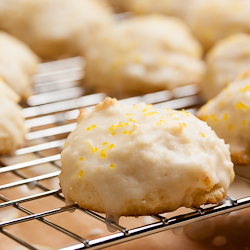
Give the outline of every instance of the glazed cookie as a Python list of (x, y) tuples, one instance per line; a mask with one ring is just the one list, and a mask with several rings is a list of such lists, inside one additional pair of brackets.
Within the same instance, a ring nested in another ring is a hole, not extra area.
[(197, 4), (203, 0), (186, 0), (184, 5), (182, 0), (162, 0), (158, 1), (150, 0), (128, 0), (124, 1), (116, 0), (109, 0), (109, 1), (112, 5), (113, 6), (120, 11), (130, 11), (136, 14), (140, 14), (159, 13), (172, 16), (177, 16), (185, 20), (189, 14), (189, 13), (192, 9), (193, 6)]
[(14, 91), (3, 79), (3, 77), (2, 79), (0, 75), (0, 97), (6, 97), (16, 103), (18, 103), (20, 100), (20, 96), (15, 92)]
[(250, 33), (250, 24), (249, 20), (250, 10), (250, 2), (245, 0), (208, 0), (204, 1), (201, 1), (195, 5), (187, 19), (186, 19), (195, 37), (200, 41), (204, 48), (206, 50), (210, 49), (217, 41), (230, 35), (242, 32), (243, 33)]
[(36, 69), (39, 62), (38, 57), (30, 50), (28, 46), (14, 37), (4, 32), (0, 31), (0, 75), (15, 91), (22, 99), (26, 99), (32, 93), (31, 80), (32, 75), (36, 73)]
[(12, 100), (5, 96), (0, 95), (0, 154), (10, 154), (14, 153), (14, 151), (23, 145), (24, 141), (25, 134), (27, 133), (27, 128), (25, 127), (24, 120), (21, 114), (21, 107)]
[(176, 18), (167, 17), (160, 15), (149, 15), (130, 18), (119, 22), (111, 34), (104, 36), (89, 49), (86, 55), (86, 66), (85, 70), (86, 74), (86, 82), (89, 86), (103, 88), (110, 93), (110, 89), (117, 93), (145, 93), (167, 89), (171, 89), (188, 84), (200, 82), (203, 76), (204, 70), (204, 63), (200, 60), (202, 53), (201, 46), (191, 34), (187, 26), (180, 20)]
[(197, 112), (197, 116), (208, 123), (220, 138), (223, 138), (230, 146), (230, 150), (232, 159), (235, 164), (250, 164), (250, 139), (249, 135), (250, 115), (250, 84), (250, 68), (249, 70), (240, 75), (237, 80), (234, 81), (230, 84), (218, 95), (213, 99), (211, 100), (205, 105)]
[(128, 216), (151, 215), (174, 210), (181, 206), (189, 207), (193, 206), (198, 207), (202, 204), (215, 203), (226, 195), (227, 190), (234, 177), (233, 165), (230, 159), (229, 146), (224, 143), (205, 122), (201, 121), (191, 114), (184, 111), (166, 110), (155, 109), (152, 105), (141, 104), (130, 107), (122, 105), (115, 99), (108, 98), (102, 103), (98, 104), (93, 111), (82, 110), (78, 120), (78, 126), (68, 137), (61, 155), (62, 161), (62, 171), (59, 176), (61, 188), (68, 203), (75, 202), (84, 208), (107, 214), (108, 218), (116, 218), (123, 215)]
[(240, 73), (248, 68), (250, 64), (250, 35), (241, 33), (243, 34), (238, 34), (232, 35), (228, 37), (217, 42), (212, 49), (208, 53), (206, 57), (207, 69), (205, 76), (204, 81), (201, 81), (201, 93), (204, 99), (208, 100), (214, 97), (225, 87), (232, 81), (236, 79), (239, 74)]
[(101, 1), (89, 0), (52, 0), (54, 1), (46, 0), (8, 0), (10, 1), (0, 0), (0, 27), (29, 45), (40, 57), (51, 59), (79, 55), (82, 48), (86, 49), (88, 46), (89, 38), (93, 38), (102, 30), (106, 29), (110, 24), (112, 18), (110, 12)]

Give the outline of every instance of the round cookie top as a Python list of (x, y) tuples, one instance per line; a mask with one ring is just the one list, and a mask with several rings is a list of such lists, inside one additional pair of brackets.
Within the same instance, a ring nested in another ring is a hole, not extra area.
[(0, 74), (2, 78), (6, 81), (22, 99), (25, 99), (32, 94), (32, 82), (31, 77), (36, 73), (38, 64), (40, 61), (34, 52), (25, 44), (21, 41), (5, 32), (0, 31)]
[(205, 76), (204, 81), (201, 81), (201, 92), (204, 99), (208, 100), (214, 97), (225, 87), (232, 81), (236, 79), (239, 74), (244, 70), (248, 69), (250, 62), (250, 35), (241, 33), (232, 35), (224, 39), (219, 40), (214, 46), (208, 53), (206, 57), (207, 69)]
[(10, 1), (0, 0), (0, 27), (4, 30), (28, 44), (30, 48), (40, 56), (46, 59), (57, 59), (79, 55), (82, 49), (86, 51), (92, 38), (95, 38), (99, 32), (105, 30), (113, 21), (110, 9), (106, 8), (104, 1), (92, 0), (52, 0), (54, 1), (46, 0), (8, 0)]
[(234, 178), (233, 165), (230, 159), (229, 146), (223, 143), (205, 122), (201, 121), (191, 114), (184, 111), (166, 110), (157, 109), (144, 103), (130, 107), (123, 105), (115, 99), (107, 98), (104, 102), (97, 105), (95, 109), (91, 112), (84, 110), (80, 114), (77, 127), (69, 136), (61, 155), (62, 161), (62, 171), (59, 177), (61, 187), (67, 202), (75, 202), (84, 208), (104, 213), (113, 216), (135, 216), (161, 213), (174, 210), (181, 206), (192, 207), (207, 203), (215, 203), (226, 195), (227, 188)]
[(177, 16), (183, 18), (181, 19), (185, 19), (190, 12), (193, 6), (199, 3), (202, 0), (186, 0), (184, 5), (182, 0), (163, 0), (159, 1), (149, 0), (128, 0), (124, 1), (116, 0), (109, 0), (109, 1), (114, 7), (120, 11), (130, 11), (136, 14), (140, 14), (159, 13), (166, 15), (173, 16)]
[(196, 5), (194, 5), (188, 16), (187, 21), (194, 35), (200, 42), (203, 46), (206, 51), (210, 49), (215, 43), (217, 41), (230, 35), (242, 32), (243, 33), (249, 33), (250, 31), (249, 14), (250, 16), (250, 2), (243, 0), (206, 0), (202, 1), (197, 1)]
[(28, 130), (26, 126), (25, 127), (24, 119), (22, 116), (21, 112), (21, 108), (12, 98), (11, 100), (11, 96), (5, 96), (0, 93), (0, 154), (11, 154), (17, 149), (23, 145), (25, 136)]
[(109, 91), (112, 90), (117, 94), (126, 92), (133, 93), (146, 93), (166, 89), (170, 89), (189, 84), (198, 82), (202, 79), (204, 72), (204, 64), (200, 59), (202, 54), (202, 50), (200, 45), (192, 35), (187, 25), (181, 19), (153, 14), (152, 15), (132, 17), (118, 22), (110, 32), (105, 34), (97, 41), (93, 45), (86, 53), (86, 66), (85, 70), (86, 76), (86, 83), (92, 87), (101, 87)]
[(237, 164), (250, 164), (250, 155), (249, 151), (250, 147), (250, 139), (249, 135), (250, 115), (250, 69), (240, 75), (237, 80), (234, 81), (225, 88), (213, 99), (212, 99), (206, 104), (197, 112), (197, 116), (208, 123), (220, 138), (222, 138), (230, 145), (230, 149), (232, 160)]

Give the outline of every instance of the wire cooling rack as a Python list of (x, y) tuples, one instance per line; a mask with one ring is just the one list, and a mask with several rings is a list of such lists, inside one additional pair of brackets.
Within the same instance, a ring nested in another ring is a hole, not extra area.
[[(67, 136), (75, 127), (79, 108), (92, 109), (94, 105), (104, 100), (106, 95), (101, 93), (85, 95), (84, 90), (79, 84), (84, 74), (84, 60), (79, 57), (41, 64), (39, 69), (40, 73), (34, 76), (34, 95), (28, 98), (23, 114), (30, 131), (26, 136), (27, 141), (25, 147), (16, 151), (14, 156), (0, 156), (0, 249), (9, 249), (1, 245), (1, 237), (10, 242), (32, 250), (41, 249), (40, 242), (34, 242), (35, 238), (25, 236), (25, 232), (30, 235), (34, 230), (37, 235), (36, 223), (46, 228), (39, 231), (43, 239), (52, 235), (45, 236), (48, 228), (52, 228), (56, 239), (62, 239), (65, 235), (69, 240), (64, 242), (57, 249), (69, 250), (82, 249), (99, 249), (159, 232), (170, 229), (179, 228), (187, 224), (248, 207), (250, 206), (250, 196), (238, 199), (228, 196), (217, 205), (188, 209), (183, 213), (167, 218), (168, 214), (154, 216), (144, 224), (131, 228), (118, 224), (109, 222), (100, 214), (80, 208), (76, 204), (67, 206), (63, 203), (64, 199), (58, 184), (57, 176), (60, 172), (60, 154)], [(129, 105), (141, 102), (152, 103), (158, 108), (164, 108), (185, 109), (193, 114), (202, 103), (198, 95), (199, 88), (195, 85), (190, 85), (170, 91), (163, 91), (124, 99), (120, 102)], [(85, 224), (89, 219), (92, 224), (98, 223), (113, 228), (117, 232), (94, 238), (83, 237), (80, 232), (84, 230)], [(61, 214), (60, 221), (76, 221), (72, 227), (68, 228), (52, 218)], [(242, 175), (237, 177), (249, 182), (248, 178)], [(82, 225), (81, 229), (76, 229), (77, 220)], [(75, 211), (72, 213), (65, 213), (68, 211)], [(70, 218), (76, 214), (75, 218)]]

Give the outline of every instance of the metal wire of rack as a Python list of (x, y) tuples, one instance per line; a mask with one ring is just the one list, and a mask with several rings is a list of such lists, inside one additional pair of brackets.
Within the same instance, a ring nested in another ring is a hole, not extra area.
[[(49, 180), (56, 180), (61, 168), (60, 161), (60, 154), (67, 136), (75, 127), (79, 108), (92, 109), (94, 105), (104, 100), (106, 95), (102, 93), (84, 95), (84, 89), (78, 84), (84, 74), (84, 60), (80, 57), (41, 64), (39, 73), (34, 78), (34, 88), (35, 94), (27, 99), (28, 106), (23, 109), (23, 114), (26, 119), (26, 123), (30, 130), (26, 137), (27, 141), (25, 147), (17, 150), (14, 156), (0, 156), (0, 219), (2, 210), (11, 207), (21, 212), (21, 216), (0, 221), (0, 233), (5, 236), (28, 249), (36, 250), (40, 248), (8, 230), (14, 225), (22, 226), (24, 223), (38, 221), (56, 230), (61, 235), (66, 235), (75, 241), (71, 246), (62, 246), (61, 250), (92, 249), (99, 249), (152, 234), (166, 230), (181, 227), (187, 224), (248, 207), (250, 206), (250, 197), (241, 198), (237, 200), (229, 196), (218, 205), (202, 207), (198, 209), (193, 209), (179, 215), (168, 218), (162, 215), (153, 216), (154, 222), (134, 228), (128, 228), (119, 224), (109, 222), (102, 215), (83, 209), (75, 204), (67, 206), (64, 205), (39, 212), (30, 211), (25, 205), (31, 202), (39, 203), (43, 199), (49, 197), (64, 201), (59, 185), (52, 183), (52, 187), (48, 187)], [(120, 102), (129, 105), (141, 102), (151, 103), (160, 108), (185, 109), (193, 114), (202, 103), (198, 95), (198, 88), (195, 84), (169, 91), (163, 91), (124, 99)], [(118, 231), (118, 232), (93, 239), (84, 238), (76, 232), (59, 225), (48, 219), (51, 215), (63, 214), (67, 211), (76, 211), (88, 216)], [(40, 190), (35, 193), (21, 192), (18, 197), (11, 197), (15, 191), (25, 188), (29, 190)], [(39, 171), (29, 171), (44, 164), (51, 164)], [(239, 175), (244, 180), (249, 182), (249, 179)], [(26, 157), (32, 155), (31, 159)]]

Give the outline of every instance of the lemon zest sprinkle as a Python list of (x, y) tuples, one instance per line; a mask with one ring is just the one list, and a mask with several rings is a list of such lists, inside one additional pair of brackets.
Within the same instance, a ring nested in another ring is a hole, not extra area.
[(246, 86), (245, 88), (241, 88), (240, 87), (239, 92), (245, 92), (249, 90), (250, 89), (250, 85)]
[(95, 128), (96, 126), (97, 125), (92, 125), (85, 130), (89, 131)]
[(237, 109), (248, 109), (248, 107), (241, 102), (239, 102), (236, 106)]
[(95, 148), (94, 149), (88, 140), (85, 141), (88, 143), (89, 147), (93, 154), (94, 153), (99, 150), (98, 149), (97, 147)]
[(110, 149), (114, 147), (116, 145), (112, 144), (110, 145), (106, 148)]
[(106, 156), (106, 152), (107, 151), (103, 150), (101, 152), (101, 158), (106, 158), (107, 154)]
[(132, 118), (128, 119), (133, 122), (139, 122), (137, 121), (132, 119)]
[(81, 177), (82, 177), (84, 172), (82, 171), (84, 170), (80, 170), (78, 176)]
[(109, 168), (112, 169), (116, 166), (115, 165), (113, 162), (112, 164), (110, 164)]

